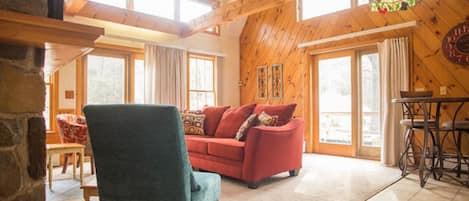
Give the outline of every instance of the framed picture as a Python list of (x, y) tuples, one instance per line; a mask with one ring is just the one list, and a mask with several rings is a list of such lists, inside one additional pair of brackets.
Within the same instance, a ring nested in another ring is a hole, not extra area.
[(276, 99), (283, 98), (283, 65), (281, 64), (273, 64), (271, 67), (272, 89), (272, 98)]
[(267, 97), (267, 78), (268, 80), (267, 73), (267, 67), (265, 66), (258, 66), (257, 69), (257, 84), (256, 88), (257, 98), (260, 99), (266, 99)]

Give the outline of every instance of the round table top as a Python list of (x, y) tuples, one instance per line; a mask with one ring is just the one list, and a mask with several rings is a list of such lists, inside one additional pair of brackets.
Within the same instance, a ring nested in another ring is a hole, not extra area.
[(409, 97), (407, 98), (398, 98), (392, 99), (392, 102), (395, 103), (433, 103), (452, 102), (469, 102), (469, 97)]

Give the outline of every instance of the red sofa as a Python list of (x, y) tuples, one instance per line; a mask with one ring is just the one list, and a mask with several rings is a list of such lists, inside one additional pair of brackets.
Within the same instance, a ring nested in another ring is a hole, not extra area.
[[(302, 154), (304, 123), (302, 119), (297, 118), (293, 118), (281, 126), (258, 126), (250, 128), (247, 133), (244, 141), (239, 141), (233, 138), (209, 136), (191, 135), (186, 135), (186, 142), (190, 161), (193, 167), (200, 169), (218, 173), (227, 176), (239, 179), (246, 182), (249, 188), (257, 188), (258, 182), (263, 179), (282, 172), (289, 171), (290, 176), (296, 176), (299, 172), (302, 166)], [(267, 106), (258, 106), (253, 112), (259, 112), (258, 108)], [(208, 124), (214, 124), (219, 122), (211, 120)], [(205, 125), (213, 129), (214, 125), (207, 125), (207, 121)]]

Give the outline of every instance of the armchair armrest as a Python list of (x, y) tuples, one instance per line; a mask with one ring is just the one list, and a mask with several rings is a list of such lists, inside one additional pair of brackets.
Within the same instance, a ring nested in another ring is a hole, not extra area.
[(260, 126), (251, 128), (247, 134), (247, 135), (244, 153), (243, 174), (243, 180), (251, 182), (255, 182), (261, 179), (284, 171), (295, 170), (302, 168), (302, 156), (304, 132), (304, 121), (301, 119), (292, 119), (288, 124), (278, 127), (272, 127)]

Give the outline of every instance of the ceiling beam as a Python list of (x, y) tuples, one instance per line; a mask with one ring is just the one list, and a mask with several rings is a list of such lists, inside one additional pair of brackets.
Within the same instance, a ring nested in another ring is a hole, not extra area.
[(266, 10), (279, 6), (291, 0), (234, 0), (222, 5), (211, 12), (195, 19), (189, 22), (189, 27), (183, 29), (182, 37), (187, 37), (194, 34), (205, 30), (216, 25), (225, 24), (242, 17), (247, 16)]
[(65, 0), (65, 13), (69, 15), (74, 15), (78, 13), (88, 2), (88, 0)]
[(172, 20), (135, 11), (116, 7), (89, 1), (76, 15), (94, 19), (102, 20), (135, 27), (147, 29), (162, 32), (178, 35), (181, 35), (181, 30), (187, 29), (185, 24)]

